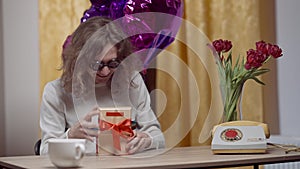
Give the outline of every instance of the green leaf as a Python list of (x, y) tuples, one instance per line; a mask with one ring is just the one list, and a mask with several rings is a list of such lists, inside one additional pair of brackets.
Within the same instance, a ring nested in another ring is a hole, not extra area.
[(256, 81), (256, 82), (262, 85), (265, 85), (265, 83), (264, 83), (257, 78), (255, 77), (250, 78)]

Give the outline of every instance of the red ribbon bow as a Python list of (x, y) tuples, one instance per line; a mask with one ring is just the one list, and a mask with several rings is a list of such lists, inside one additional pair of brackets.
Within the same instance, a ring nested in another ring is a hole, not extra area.
[(100, 131), (110, 130), (112, 131), (113, 139), (113, 143), (115, 148), (119, 150), (121, 150), (120, 143), (120, 136), (124, 137), (122, 138), (132, 137), (134, 134), (132, 129), (131, 128), (131, 121), (130, 119), (126, 119), (122, 121), (117, 124), (114, 124), (100, 119), (99, 121), (99, 125)]

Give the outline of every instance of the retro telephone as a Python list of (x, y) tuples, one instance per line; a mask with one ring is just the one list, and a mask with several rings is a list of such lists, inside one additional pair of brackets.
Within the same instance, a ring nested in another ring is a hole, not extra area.
[(265, 153), (267, 148), (267, 144), (266, 139), (270, 137), (270, 133), (267, 124), (253, 121), (248, 121), (242, 120), (240, 121), (233, 121), (220, 124), (213, 127), (212, 131), (212, 135), (213, 139), (212, 138), (211, 148), (214, 154), (219, 154), (242, 153)]

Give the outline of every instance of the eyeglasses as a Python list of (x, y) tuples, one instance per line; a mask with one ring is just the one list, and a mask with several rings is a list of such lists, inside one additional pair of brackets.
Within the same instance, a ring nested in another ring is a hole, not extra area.
[(118, 67), (120, 63), (121, 62), (117, 59), (113, 59), (111, 60), (106, 63), (105, 63), (101, 61), (95, 61), (97, 62), (93, 63), (90, 65), (91, 69), (93, 69), (95, 71), (99, 71), (101, 70), (106, 66), (111, 69), (114, 69)]

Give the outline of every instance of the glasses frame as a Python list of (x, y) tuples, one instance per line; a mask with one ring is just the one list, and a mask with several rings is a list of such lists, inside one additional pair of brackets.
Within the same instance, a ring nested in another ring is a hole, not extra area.
[(95, 63), (90, 64), (90, 68), (95, 71), (100, 71), (106, 66), (110, 69), (114, 69), (118, 67), (120, 65), (121, 61), (119, 59), (115, 58), (113, 59), (112, 59), (105, 63), (102, 61), (97, 60)]

